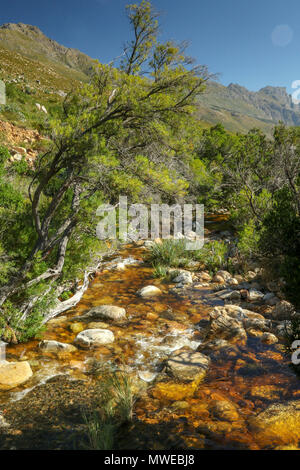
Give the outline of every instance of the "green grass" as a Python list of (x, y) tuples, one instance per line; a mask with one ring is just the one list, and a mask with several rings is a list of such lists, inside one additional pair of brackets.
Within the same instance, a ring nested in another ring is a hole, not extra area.
[(227, 258), (227, 254), (228, 246), (223, 242), (213, 241), (205, 244), (202, 249), (193, 251), (194, 250), (186, 250), (184, 240), (173, 240), (171, 239), (162, 241), (162, 243), (154, 243), (150, 248), (145, 258), (153, 267), (153, 276), (159, 278), (167, 278), (168, 274), (167, 267), (176, 267), (174, 268), (184, 267), (188, 265), (190, 261), (196, 261), (202, 264), (203, 268), (207, 269), (212, 273), (214, 273), (220, 269), (231, 269), (230, 262)]
[(147, 261), (149, 261), (152, 265), (156, 266), (160, 265), (160, 269), (163, 267), (178, 267), (181, 263), (184, 258), (185, 260), (188, 253), (185, 247), (185, 240), (171, 240), (163, 240), (162, 243), (155, 243), (150, 247), (150, 251), (146, 256)]
[(86, 436), (87, 444), (84, 446), (91, 450), (112, 450), (116, 448), (115, 437), (117, 435), (119, 428), (125, 424), (130, 423), (133, 419), (133, 410), (136, 396), (133, 390), (133, 386), (131, 378), (125, 373), (121, 371), (115, 371), (110, 368), (104, 369), (100, 367), (100, 369), (94, 367), (93, 373), (101, 376), (99, 383), (99, 404), (98, 408), (89, 413), (83, 412), (83, 419), (86, 426)]

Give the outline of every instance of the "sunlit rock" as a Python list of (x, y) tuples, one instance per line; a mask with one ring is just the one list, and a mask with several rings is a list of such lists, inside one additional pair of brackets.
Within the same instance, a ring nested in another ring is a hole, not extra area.
[(189, 271), (182, 271), (179, 275), (174, 278), (173, 281), (175, 283), (188, 284), (192, 284), (193, 280), (192, 275)]
[(197, 352), (184, 351), (182, 352), (178, 351), (173, 354), (167, 361), (167, 370), (171, 375), (179, 380), (188, 381), (192, 381), (196, 379), (203, 379), (206, 374), (210, 364), (210, 358), (201, 353)]
[(149, 383), (154, 381), (157, 376), (157, 373), (155, 373), (148, 371), (139, 371), (138, 374), (139, 378), (144, 381)]
[(157, 296), (162, 294), (162, 291), (158, 288), (156, 286), (150, 285), (140, 289), (137, 293), (138, 296), (145, 298), (150, 297)]
[(283, 403), (274, 403), (256, 417), (250, 418), (249, 422), (251, 431), (255, 434), (255, 438), (261, 447), (268, 447), (273, 448), (279, 445), (293, 445), (298, 446), (300, 441), (300, 400)]
[(262, 292), (254, 288), (251, 288), (249, 291), (249, 300), (252, 301), (258, 301), (263, 299), (264, 295)]
[(264, 344), (270, 344), (268, 345), (275, 344), (278, 342), (278, 338), (273, 334), (268, 332), (266, 332), (262, 335), (261, 340)]
[(94, 307), (85, 314), (77, 318), (78, 320), (89, 321), (104, 320), (106, 319), (114, 321), (122, 320), (126, 318), (126, 310), (120, 307), (111, 305), (102, 305)]
[(59, 342), (58, 341), (50, 340), (44, 340), (39, 343), (39, 347), (42, 351), (52, 353), (68, 353), (75, 352), (77, 349), (73, 345)]
[(212, 404), (211, 408), (211, 412), (213, 416), (221, 420), (231, 422), (239, 420), (239, 414), (234, 404), (228, 401), (224, 400), (218, 401), (220, 400), (215, 400)]
[(114, 342), (114, 335), (112, 331), (103, 329), (89, 329), (85, 330), (78, 334), (74, 341), (76, 345), (82, 348), (89, 348), (93, 346), (99, 346), (112, 343)]
[(26, 382), (33, 374), (30, 365), (26, 360), (22, 362), (6, 362), (0, 363), (0, 390), (9, 390), (14, 388)]

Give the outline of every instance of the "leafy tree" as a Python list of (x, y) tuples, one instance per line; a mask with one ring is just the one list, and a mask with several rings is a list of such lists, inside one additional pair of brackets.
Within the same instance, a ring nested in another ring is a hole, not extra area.
[[(29, 316), (37, 302), (62, 280), (79, 273), (83, 276), (86, 265), (99, 246), (94, 233), (96, 207), (105, 200), (117, 204), (119, 194), (124, 193), (133, 200), (148, 201), (157, 193), (165, 200), (182, 197), (189, 186), (182, 176), (181, 168), (190, 160), (193, 149), (189, 140), (185, 138), (198, 127), (194, 114), (197, 96), (203, 91), (205, 82), (209, 77), (205, 68), (194, 65), (189, 57), (185, 56), (185, 44), (177, 45), (173, 42), (159, 43), (158, 38), (158, 16), (149, 2), (143, 1), (138, 5), (129, 5), (127, 9), (129, 21), (133, 31), (133, 39), (126, 44), (120, 64), (103, 65), (96, 61), (92, 79), (65, 100), (60, 118), (53, 119), (49, 124), (52, 143), (48, 151), (37, 159), (35, 172), (28, 188), (29, 200), (24, 200), (21, 212), (15, 218), (21, 238), (16, 244), (15, 273), (0, 289), (0, 305), (3, 309), (8, 302), (18, 305), (22, 304), (23, 320)], [(29, 207), (32, 214), (28, 218)]]

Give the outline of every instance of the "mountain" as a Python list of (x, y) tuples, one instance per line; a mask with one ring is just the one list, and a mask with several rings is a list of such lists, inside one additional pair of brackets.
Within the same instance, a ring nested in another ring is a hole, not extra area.
[(199, 97), (199, 118), (204, 121), (215, 124), (215, 123), (222, 122), (225, 128), (233, 132), (238, 131), (243, 132), (257, 126), (269, 134), (274, 125), (281, 121), (290, 126), (300, 126), (300, 106), (293, 103), (291, 95), (289, 95), (284, 87), (275, 87), (267, 86), (256, 92), (252, 92), (237, 84), (231, 84), (226, 87), (216, 82), (210, 81), (207, 85), (205, 93)]
[[(93, 67), (93, 59), (78, 50), (66, 47), (47, 37), (38, 27), (21, 23), (7, 23), (0, 26), (0, 78), (7, 82), (19, 84), (26, 93), (36, 93), (36, 97), (43, 103), (51, 102), (51, 96), (58, 95), (63, 96), (65, 92), (78, 85), (78, 81), (87, 81)], [(198, 107), (198, 117), (204, 126), (221, 122), (228, 131), (235, 132), (246, 132), (252, 128), (257, 127), (270, 135), (275, 124), (282, 120), (286, 125), (300, 126), (300, 105), (294, 104), (290, 95), (288, 95), (285, 88), (267, 86), (256, 92), (252, 92), (237, 84), (231, 84), (227, 87), (215, 81), (209, 81), (206, 90), (199, 98)]]
[(75, 71), (82, 75), (87, 75), (91, 72), (93, 61), (89, 56), (75, 49), (65, 47), (44, 35), (38, 27), (21, 23), (16, 24), (12, 23), (7, 23), (0, 26), (0, 45), (9, 51), (18, 53), (27, 58), (37, 60), (43, 63), (52, 64), (56, 66)]

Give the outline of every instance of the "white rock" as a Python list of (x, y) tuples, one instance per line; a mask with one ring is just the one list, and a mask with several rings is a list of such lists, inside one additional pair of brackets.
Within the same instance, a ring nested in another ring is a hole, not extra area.
[(188, 284), (192, 284), (193, 280), (192, 275), (189, 271), (183, 271), (177, 276), (173, 279), (173, 282), (176, 283)]
[(156, 286), (150, 285), (148, 286), (146, 286), (138, 291), (137, 294), (138, 295), (144, 298), (149, 297), (160, 295), (162, 294), (162, 291), (158, 288)]
[(104, 329), (89, 329), (85, 330), (78, 334), (74, 341), (75, 344), (83, 348), (88, 348), (94, 346), (99, 346), (112, 343), (114, 342), (114, 335), (112, 331)]
[(155, 373), (148, 371), (138, 371), (138, 375), (140, 379), (148, 383), (154, 381), (157, 376), (157, 373)]
[(91, 321), (107, 319), (115, 321), (122, 320), (126, 318), (126, 310), (121, 307), (110, 305), (101, 305), (93, 308), (83, 315), (76, 318), (77, 321), (83, 320), (84, 321), (88, 320)]
[(232, 275), (228, 272), (223, 270), (219, 270), (216, 274), (216, 276), (221, 276), (226, 282), (227, 280), (232, 278)]
[(238, 285), (239, 283), (237, 279), (233, 278), (230, 278), (226, 280), (227, 284), (232, 285)]
[(251, 301), (262, 300), (264, 296), (264, 294), (262, 292), (252, 288), (252, 289), (249, 290), (249, 300)]
[(55, 353), (64, 353), (62, 352), (68, 353), (75, 352), (77, 349), (73, 345), (59, 342), (52, 340), (44, 340), (39, 343), (39, 348), (42, 350), (46, 352)]

